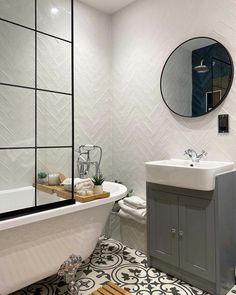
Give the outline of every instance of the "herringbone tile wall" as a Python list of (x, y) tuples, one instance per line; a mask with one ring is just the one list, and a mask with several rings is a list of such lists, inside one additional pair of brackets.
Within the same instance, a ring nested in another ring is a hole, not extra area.
[[(174, 157), (182, 158), (184, 149), (191, 147), (197, 150), (205, 149), (208, 153), (208, 160), (236, 160), (236, 87), (234, 82), (229, 95), (224, 103), (214, 112), (201, 118), (189, 119), (178, 117), (169, 111), (162, 100), (159, 87), (159, 81), (162, 68), (168, 56), (175, 47), (186, 39), (198, 36), (207, 36), (215, 38), (224, 44), (230, 52), (234, 60), (236, 60), (236, 2), (232, 0), (222, 2), (221, 0), (180, 0), (176, 6), (176, 1), (172, 0), (161, 1), (157, 0), (138, 0), (126, 8), (111, 16), (105, 14), (89, 7), (75, 0), (75, 138), (76, 146), (87, 143), (101, 145), (104, 151), (102, 166), (102, 170), (107, 179), (117, 179), (123, 181), (129, 188), (133, 188), (135, 193), (145, 198), (145, 161)], [(61, 124), (67, 113), (66, 103), (56, 115), (61, 121), (54, 117), (49, 120), (45, 119), (42, 130), (47, 123), (51, 126), (56, 125), (48, 132), (50, 140), (54, 142), (53, 137), (59, 138), (61, 131), (61, 139), (68, 141), (64, 127), (70, 123)], [(230, 135), (219, 135), (217, 131), (217, 117), (218, 113), (230, 113)], [(8, 144), (15, 138), (29, 144), (32, 131), (28, 125), (25, 136), (17, 137), (22, 133), (12, 133), (5, 130), (10, 136), (4, 135), (3, 141)], [(41, 70), (42, 84), (47, 87), (46, 83), (55, 83), (50, 78), (47, 71)], [(38, 116), (45, 116), (51, 112), (50, 98)], [(31, 184), (32, 178), (27, 171), (23, 183)], [(19, 162), (14, 158), (14, 166), (23, 165), (19, 157)], [(0, 182), (5, 188), (7, 180), (5, 176)], [(46, 43), (41, 39), (42, 51)], [(20, 75), (16, 75), (16, 79), (24, 79)], [(39, 133), (42, 142), (46, 139)], [(9, 75), (5, 74), (4, 79), (8, 80)], [(67, 50), (58, 44), (62, 51)], [(50, 169), (58, 170), (56, 165)], [(56, 59), (51, 59), (54, 64)], [(62, 97), (57, 97), (59, 102)], [(31, 78), (26, 80), (32, 82)], [(4, 126), (0, 125), (2, 131)], [(60, 153), (58, 160), (62, 157)], [(6, 74), (8, 69), (6, 64)]]
[(103, 13), (89, 7), (75, 0), (75, 142), (76, 146), (83, 144), (93, 144), (100, 145), (103, 149), (102, 171), (107, 179), (112, 179), (112, 134), (111, 107), (112, 95), (110, 90), (111, 74), (111, 17)]
[[(171, 113), (162, 100), (159, 87), (161, 71), (165, 61), (174, 48), (182, 42), (190, 38), (198, 36), (210, 36), (223, 43), (230, 52), (234, 61), (236, 60), (236, 1), (206, 0), (197, 1), (191, 0), (182, 0), (177, 3), (173, 0), (160, 1), (156, 0), (139, 0), (112, 16), (112, 47), (112, 90), (113, 98), (112, 102), (113, 148), (113, 176), (120, 179), (137, 194), (145, 197), (145, 174), (144, 161), (157, 160), (168, 158), (184, 158), (183, 153), (186, 148), (193, 148), (199, 151), (204, 148), (208, 153), (208, 160), (231, 160), (236, 161), (236, 86), (235, 82), (225, 102), (214, 112), (206, 116), (194, 119), (182, 118)], [(219, 135), (217, 131), (217, 117), (218, 113), (230, 113), (230, 133), (225, 135)]]

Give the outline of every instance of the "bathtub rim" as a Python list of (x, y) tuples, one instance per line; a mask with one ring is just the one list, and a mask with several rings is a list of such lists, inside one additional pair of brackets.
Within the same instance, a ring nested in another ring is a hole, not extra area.
[(52, 218), (58, 217), (60, 216), (77, 212), (91, 208), (104, 205), (109, 203), (113, 203), (117, 201), (126, 196), (127, 192), (127, 188), (123, 185), (112, 182), (105, 182), (106, 184), (115, 186), (118, 188), (116, 192), (111, 192), (111, 196), (108, 198), (100, 199), (93, 201), (85, 203), (76, 202), (75, 204), (70, 205), (57, 208), (30, 214), (9, 219), (0, 221), (0, 232), (6, 230), (33, 223), (38, 222)]

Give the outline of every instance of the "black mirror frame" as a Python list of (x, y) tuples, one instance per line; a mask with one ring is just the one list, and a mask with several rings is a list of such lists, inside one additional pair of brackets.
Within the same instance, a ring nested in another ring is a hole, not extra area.
[[(200, 37), (194, 37), (187, 40), (183, 42), (174, 49), (168, 57), (162, 69), (160, 80), (160, 89), (162, 98), (165, 104), (171, 112), (179, 116), (187, 118), (197, 118), (208, 114), (215, 110), (220, 104), (222, 104), (225, 99), (229, 93), (229, 92), (231, 89), (233, 83), (234, 75), (234, 65), (232, 57), (228, 50), (222, 43), (218, 41), (213, 38), (209, 37), (202, 36)], [(229, 84), (225, 93), (219, 103), (213, 108), (209, 111), (203, 114), (196, 116), (188, 116), (182, 115), (172, 110), (167, 103), (164, 97), (164, 96), (162, 88), (162, 81), (163, 75), (166, 65), (170, 59), (173, 53), (180, 47), (184, 44), (190, 41), (198, 39), (200, 39), (203, 38), (210, 39), (218, 43), (224, 48), (228, 55), (230, 61), (231, 67), (231, 72)]]

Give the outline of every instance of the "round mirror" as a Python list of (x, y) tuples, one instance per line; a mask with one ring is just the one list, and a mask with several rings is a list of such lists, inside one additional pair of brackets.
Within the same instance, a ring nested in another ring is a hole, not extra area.
[(188, 117), (198, 117), (206, 114), (218, 107), (226, 97), (231, 87), (233, 78), (233, 64), (232, 59), (228, 51), (222, 44), (211, 38), (202, 37), (198, 37), (189, 40), (178, 46), (171, 54), (167, 60), (162, 71), (161, 80), (161, 93), (164, 101), (170, 110), (181, 116)]

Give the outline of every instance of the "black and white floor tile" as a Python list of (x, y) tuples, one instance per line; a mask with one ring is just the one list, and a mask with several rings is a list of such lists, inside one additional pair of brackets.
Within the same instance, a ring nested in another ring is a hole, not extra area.
[[(108, 281), (112, 281), (123, 287), (133, 294), (138, 295), (192, 295), (211, 295), (189, 285), (182, 281), (165, 274), (153, 268), (149, 268), (147, 264), (147, 258), (143, 253), (127, 247), (123, 245), (119, 242), (111, 239), (101, 239), (93, 253), (82, 265), (77, 274), (77, 280), (80, 290), (78, 295), (87, 295)], [(63, 280), (56, 275), (55, 275), (41, 281), (16, 292), (12, 293), (12, 295), (29, 295), (33, 294), (38, 295), (61, 295), (67, 293), (67, 286)]]
[(231, 289), (232, 290), (228, 292), (227, 295), (235, 295), (236, 293), (236, 285)]

